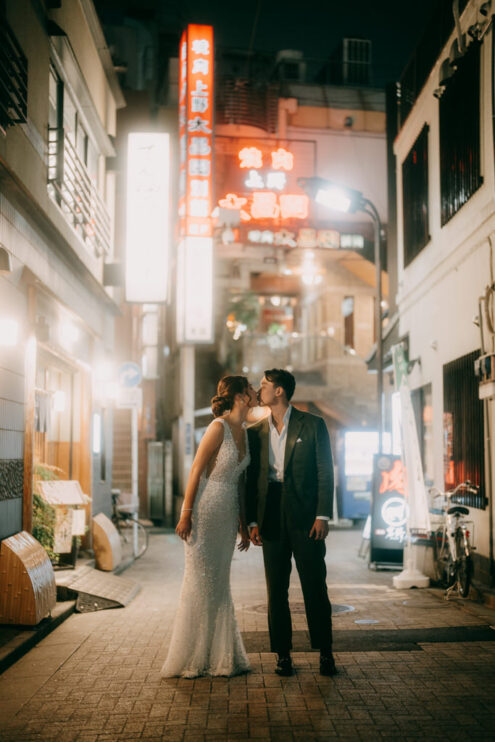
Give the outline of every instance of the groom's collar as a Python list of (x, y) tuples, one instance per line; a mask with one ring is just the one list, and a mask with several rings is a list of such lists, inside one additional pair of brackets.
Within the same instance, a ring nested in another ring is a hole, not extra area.
[[(292, 405), (289, 404), (283, 418), (283, 423), (284, 427), (287, 427), (290, 419), (293, 408)], [(274, 425), (273, 418), (271, 410), (270, 413), (267, 418), (269, 423), (269, 428), (271, 429)]]

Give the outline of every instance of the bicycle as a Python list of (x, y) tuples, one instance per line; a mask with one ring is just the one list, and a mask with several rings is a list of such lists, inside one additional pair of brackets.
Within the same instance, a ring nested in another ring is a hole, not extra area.
[(132, 502), (128, 504), (119, 501), (121, 497), (120, 490), (116, 490), (111, 492), (112, 502), (112, 514), (111, 519), (119, 533), (122, 547), (122, 554), (124, 558), (130, 558), (138, 559), (146, 552), (149, 542), (149, 535), (147, 529), (139, 520), (136, 513), (137, 507)]
[(452, 498), (462, 490), (471, 494), (478, 494), (479, 488), (468, 481), (458, 484), (454, 490), (443, 492), (434, 487), (429, 490), (434, 499), (442, 496), (445, 500), (442, 509), (444, 520), (443, 525), (433, 532), (433, 554), (437, 581), (441, 583), (446, 589), (445, 595), (447, 599), (456, 588), (461, 597), (468, 597), (473, 570), (472, 557), (472, 551), (476, 548), (471, 545), (469, 525), (473, 529), (473, 522), (465, 520), (464, 516), (468, 516), (470, 512), (467, 507), (457, 504), (450, 505)]

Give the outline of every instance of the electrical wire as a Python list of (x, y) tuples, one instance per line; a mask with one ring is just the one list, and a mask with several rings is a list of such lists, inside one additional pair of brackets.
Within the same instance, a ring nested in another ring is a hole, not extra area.
[(491, 235), (489, 235), (488, 239), (490, 250), (490, 283), (485, 290), (485, 301), (484, 301), (486, 325), (492, 337), (492, 342), (493, 344), (495, 333), (495, 308), (494, 304), (495, 298), (495, 286), (493, 270), (493, 243)]

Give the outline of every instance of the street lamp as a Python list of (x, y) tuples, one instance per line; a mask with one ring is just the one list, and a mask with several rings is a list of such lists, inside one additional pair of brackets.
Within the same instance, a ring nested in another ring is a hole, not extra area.
[(382, 227), (380, 217), (375, 205), (360, 192), (354, 189), (339, 185), (320, 177), (311, 177), (307, 178), (298, 178), (297, 182), (315, 202), (327, 208), (348, 213), (363, 212), (372, 218), (374, 226), (374, 257), (375, 263), (377, 296), (375, 306), (375, 322), (377, 334), (377, 369), (378, 379), (377, 384), (378, 414), (379, 453), (382, 453), (383, 441), (383, 374), (381, 313), (382, 295), (381, 268), (381, 235)]

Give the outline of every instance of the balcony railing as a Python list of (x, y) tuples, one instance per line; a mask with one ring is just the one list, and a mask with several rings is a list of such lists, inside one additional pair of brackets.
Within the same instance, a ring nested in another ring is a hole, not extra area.
[(97, 257), (110, 252), (111, 240), (111, 220), (105, 204), (90, 176), (86, 166), (80, 158), (72, 142), (63, 129), (49, 128), (48, 166), (48, 181), (50, 193), (59, 205), (67, 220), (71, 224), (87, 246)]
[(277, 127), (278, 85), (263, 83), (257, 83), (251, 80), (231, 77), (219, 78), (217, 89), (216, 124), (234, 124), (255, 126), (271, 133), (275, 132)]
[(27, 60), (12, 31), (4, 18), (0, 17), (0, 131), (4, 134), (9, 126), (27, 122), (27, 88), (28, 66)]

